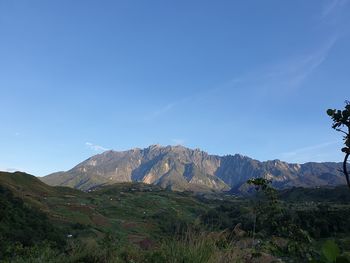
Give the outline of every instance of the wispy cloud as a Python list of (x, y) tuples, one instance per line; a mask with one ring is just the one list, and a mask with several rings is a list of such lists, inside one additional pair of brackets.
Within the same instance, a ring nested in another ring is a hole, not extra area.
[(324, 3), (323, 8), (321, 13), (321, 17), (324, 18), (328, 17), (336, 12), (350, 2), (348, 1), (350, 0), (329, 0)]
[(172, 109), (174, 108), (177, 103), (176, 102), (172, 102), (170, 103), (169, 103), (157, 110), (144, 117), (144, 120), (152, 120), (168, 112)]
[(184, 139), (178, 138), (175, 138), (171, 139), (172, 143), (176, 145), (184, 145), (185, 141)]
[(103, 151), (105, 151), (110, 150), (102, 146), (98, 145), (88, 142), (85, 143), (86, 147), (87, 147), (92, 150), (98, 152)]
[(302, 147), (294, 150), (282, 153), (280, 155), (283, 160), (290, 162), (295, 162), (316, 161), (323, 161), (327, 159), (329, 159), (329, 152), (327, 149), (335, 147), (339, 142), (337, 141), (328, 141), (330, 142), (325, 142), (314, 145)]
[(159, 109), (145, 116), (144, 119), (146, 121), (152, 120), (157, 118), (175, 109), (175, 108), (187, 103), (193, 103), (201, 101), (211, 97), (214, 93), (219, 92), (224, 89), (237, 85), (240, 83), (241, 79), (235, 78), (223, 84), (222, 84), (212, 88), (200, 90), (178, 100), (170, 102)]
[(324, 3), (323, 8), (320, 13), (318, 20), (321, 26), (326, 26), (323, 30), (330, 30), (333, 32), (337, 32), (339, 36), (343, 35), (344, 36), (349, 34), (350, 30), (349, 25), (350, 19), (349, 15), (350, 9), (350, 0), (326, 0)]
[(256, 91), (257, 92), (261, 91), (262, 94), (270, 95), (266, 92), (277, 92), (294, 90), (300, 88), (305, 81), (325, 62), (332, 48), (338, 40), (337, 36), (330, 37), (320, 45), (314, 48), (311, 52), (298, 55), (289, 58), (285, 58), (284, 60), (267, 65), (238, 77), (236, 77), (223, 86), (223, 89), (238, 88), (242, 88)]
[[(332, 49), (339, 39), (338, 35), (334, 34), (325, 39), (323, 42), (316, 45), (307, 52), (303, 52), (265, 65), (244, 74), (234, 77), (230, 80), (208, 89), (201, 90), (179, 100), (169, 102), (158, 109), (150, 113), (144, 117), (144, 121), (148, 121), (156, 119), (165, 114), (167, 114), (184, 103), (197, 103), (203, 100), (205, 101), (210, 100), (217, 94), (230, 90), (243, 89), (248, 91), (252, 99), (254, 95), (259, 99), (263, 96), (270, 96), (272, 92), (275, 94), (287, 94), (288, 91), (298, 90), (312, 74), (314, 74), (327, 59)], [(350, 0), (335, 0), (329, 2), (329, 5), (325, 7), (323, 13), (329, 13), (334, 11), (334, 9), (344, 5), (350, 1)]]
[(24, 171), (24, 169), (14, 168), (10, 168), (6, 167), (8, 168), (0, 167), (0, 171), (10, 172), (23, 171)]
[(329, 53), (337, 41), (337, 36), (332, 36), (323, 43), (311, 51), (311, 52), (285, 59), (285, 60), (264, 66), (260, 68), (247, 73), (241, 76), (237, 76), (226, 82), (210, 89), (202, 90), (179, 100), (173, 101), (168, 103), (144, 117), (144, 121), (148, 121), (156, 119), (163, 115), (168, 113), (184, 103), (190, 102), (194, 103), (203, 100), (212, 99), (213, 94), (220, 93), (225, 90), (240, 89), (244, 89), (254, 91), (251, 95), (255, 94), (259, 97), (263, 94), (270, 96), (269, 92), (275, 92), (288, 91), (300, 88), (306, 79), (316, 71), (322, 64), (326, 60)]
[(190, 97), (184, 97), (184, 98), (174, 101), (168, 103), (156, 110), (150, 113), (144, 117), (144, 121), (147, 121), (155, 119), (169, 112), (175, 108), (176, 107), (185, 102), (190, 100), (192, 98)]
[(293, 60), (288, 61), (284, 66), (277, 71), (279, 75), (278, 79), (284, 87), (294, 88), (298, 88), (312, 73), (314, 73), (317, 68), (321, 66), (321, 65), (326, 59), (329, 53), (337, 40), (337, 36), (333, 36), (327, 40), (327, 41), (317, 48), (312, 52), (299, 57)]

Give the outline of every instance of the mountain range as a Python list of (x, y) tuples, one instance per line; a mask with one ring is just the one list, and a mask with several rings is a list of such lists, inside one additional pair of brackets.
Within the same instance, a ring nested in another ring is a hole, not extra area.
[(190, 149), (183, 146), (168, 146), (152, 145), (144, 149), (135, 148), (127, 151), (107, 151), (89, 158), (66, 172), (58, 172), (39, 178), (45, 183), (55, 186), (67, 186), (87, 191), (98, 186), (112, 184), (119, 182), (140, 182), (157, 185), (173, 190), (210, 191), (239, 191), (245, 188), (245, 183), (249, 178), (262, 177), (272, 180), (274, 186), (278, 188), (330, 186), (340, 185), (346, 183), (341, 171), (341, 164), (332, 162), (317, 163), (311, 162), (302, 164), (288, 163), (278, 160), (266, 161), (262, 162), (239, 154), (222, 156), (212, 155), (198, 149)]

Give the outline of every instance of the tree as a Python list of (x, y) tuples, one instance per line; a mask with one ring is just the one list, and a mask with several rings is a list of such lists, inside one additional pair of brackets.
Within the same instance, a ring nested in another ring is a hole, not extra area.
[[(273, 181), (260, 177), (258, 178), (252, 178), (247, 180), (247, 184), (252, 186), (256, 189), (258, 199), (253, 211), (254, 213), (253, 231), (252, 242), (253, 246), (255, 246), (255, 234), (257, 225), (257, 221), (260, 221), (261, 225), (265, 225), (274, 228), (274, 224), (275, 220), (274, 219), (279, 213), (279, 208), (277, 205), (277, 194), (275, 189), (270, 185)], [(261, 202), (263, 197), (267, 202)]]
[(350, 101), (345, 101), (345, 106), (344, 110), (329, 109), (327, 110), (327, 114), (331, 117), (333, 121), (332, 128), (344, 134), (345, 134), (343, 138), (345, 147), (344, 147), (340, 150), (345, 153), (345, 155), (343, 163), (343, 172), (346, 178), (347, 184), (350, 189), (350, 182), (349, 173), (347, 169), (347, 162), (350, 155)]

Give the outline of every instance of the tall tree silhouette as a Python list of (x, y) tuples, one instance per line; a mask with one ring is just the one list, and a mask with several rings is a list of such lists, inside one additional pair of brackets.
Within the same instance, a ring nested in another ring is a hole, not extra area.
[(350, 188), (350, 184), (349, 173), (347, 167), (347, 162), (350, 155), (350, 101), (345, 101), (345, 107), (343, 110), (329, 109), (327, 110), (327, 114), (331, 117), (333, 121), (332, 128), (344, 134), (343, 138), (345, 147), (344, 147), (340, 150), (345, 153), (345, 155), (343, 163), (343, 172), (346, 178), (347, 183), (349, 188)]

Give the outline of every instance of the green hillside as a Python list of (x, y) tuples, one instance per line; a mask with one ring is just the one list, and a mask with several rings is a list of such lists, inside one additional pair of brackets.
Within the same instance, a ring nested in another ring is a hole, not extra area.
[[(121, 243), (136, 245), (145, 243), (154, 244), (162, 237), (170, 236), (184, 226), (194, 221), (199, 215), (207, 210), (208, 206), (200, 202), (189, 194), (166, 191), (160, 187), (147, 185), (140, 183), (122, 183), (95, 190), (88, 193), (65, 187), (54, 187), (46, 185), (35, 177), (24, 173), (10, 173), (0, 172), (0, 185), (5, 191), (13, 193), (19, 200), (23, 199), (27, 208), (34, 213), (44, 213), (48, 219), (64, 232), (64, 236), (71, 235), (73, 239), (84, 242), (99, 241), (110, 234)], [(25, 217), (21, 224), (27, 223)], [(18, 209), (22, 209), (21, 205)]]
[[(78, 223), (99, 229), (121, 228), (125, 222), (137, 225), (142, 224), (147, 220), (148, 228), (153, 229), (158, 218), (166, 214), (169, 220), (173, 219), (179, 222), (182, 220), (192, 220), (194, 216), (208, 208), (188, 194), (169, 191), (164, 190), (156, 186), (147, 185), (140, 183), (122, 183), (95, 190), (88, 193), (66, 187), (55, 187), (49, 186), (43, 183), (35, 177), (24, 173), (6, 173), (2, 172), (0, 175), (0, 184), (13, 192), (15, 196), (22, 198), (31, 206), (38, 208), (47, 213), (51, 219), (63, 224), (70, 223)], [(143, 231), (148, 232), (146, 227)]]
[(350, 213), (350, 205), (344, 202), (339, 190), (327, 189), (327, 207), (320, 205), (316, 198), (325, 195), (322, 188), (310, 191), (298, 188), (278, 193), (284, 198), (274, 204), (261, 197), (242, 198), (214, 193), (198, 194), (165, 190), (159, 186), (140, 183), (121, 183), (92, 189), (86, 192), (64, 187), (54, 187), (46, 185), (35, 177), (24, 173), (10, 173), (0, 172), (1, 206), (1, 255), (5, 262), (256, 262), (277, 260), (307, 262), (308, 258), (320, 258), (321, 246), (326, 239), (335, 239), (341, 251), (348, 251), (350, 230), (347, 224)]
[(1, 245), (0, 254), (0, 258), (5, 257), (8, 252), (8, 248), (17, 243), (26, 246), (32, 246), (43, 241), (50, 242), (55, 246), (62, 247), (65, 243), (65, 236), (61, 230), (53, 225), (48, 218), (47, 215), (35, 208), (27, 206), (22, 200), (22, 199), (14, 197), (11, 191), (0, 185), (0, 241)]

